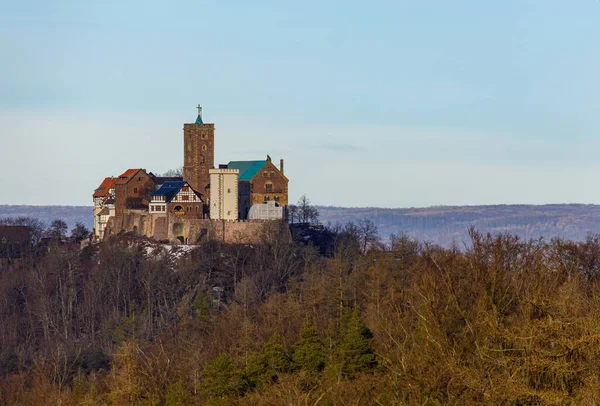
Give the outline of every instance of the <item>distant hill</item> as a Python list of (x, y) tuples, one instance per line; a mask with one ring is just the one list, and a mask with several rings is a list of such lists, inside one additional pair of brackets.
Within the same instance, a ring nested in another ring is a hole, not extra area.
[(518, 235), (525, 239), (536, 239), (542, 237), (549, 239), (556, 237), (578, 241), (583, 240), (590, 234), (600, 234), (600, 205), (566, 204), (553, 204), (551, 205), (500, 205), (478, 206), (439, 206), (424, 208), (410, 208), (402, 209), (319, 207), (321, 221), (325, 224), (345, 223), (365, 218), (373, 220), (378, 227), (379, 235), (384, 241), (388, 241), (391, 234), (405, 233), (422, 241), (428, 241), (448, 247), (454, 240), (460, 245), (468, 241), (468, 228), (472, 226), (483, 232), (505, 232)]
[[(389, 209), (385, 208), (352, 208), (319, 206), (320, 220), (325, 224), (356, 222), (362, 219), (372, 219), (378, 227), (380, 237), (387, 242), (391, 234), (405, 233), (418, 239), (448, 246), (454, 241), (461, 245), (468, 240), (467, 230), (471, 225), (484, 232), (506, 232), (518, 235), (526, 239), (543, 237), (547, 239), (558, 237), (577, 241), (585, 239), (588, 234), (600, 234), (600, 205), (566, 204), (554, 204), (552, 205), (501, 205), (479, 206), (439, 206), (424, 208)], [(70, 228), (77, 222), (83, 222), (90, 230), (93, 226), (92, 206), (42, 206), (0, 205), (0, 218), (9, 217), (28, 216), (37, 218), (48, 224), (55, 219), (64, 219)]]
[(61, 219), (67, 222), (70, 230), (76, 222), (82, 222), (90, 231), (93, 227), (93, 206), (40, 206), (18, 205), (0, 205), (0, 218), (25, 216), (39, 219), (48, 225), (55, 219)]

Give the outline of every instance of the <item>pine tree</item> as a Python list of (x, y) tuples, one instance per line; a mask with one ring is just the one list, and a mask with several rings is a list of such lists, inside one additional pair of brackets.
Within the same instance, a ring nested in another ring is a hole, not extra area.
[(200, 391), (207, 397), (223, 397), (231, 395), (242, 395), (245, 391), (246, 386), (239, 370), (234, 365), (229, 354), (223, 353), (211, 364), (207, 364), (204, 369), (199, 387)]
[(344, 376), (351, 376), (357, 372), (372, 371), (377, 365), (377, 358), (372, 348), (372, 344), (373, 336), (370, 330), (364, 324), (357, 310), (354, 309), (347, 322), (346, 331), (338, 347), (339, 357), (341, 364), (341, 371)]
[(251, 387), (261, 390), (268, 385), (278, 381), (280, 374), (291, 371), (292, 367), (292, 360), (284, 348), (281, 342), (281, 338), (278, 333), (274, 333), (270, 338), (263, 346), (262, 353), (254, 354), (249, 359), (245, 372), (247, 378)]
[(293, 353), (293, 359), (295, 367), (308, 373), (315, 373), (320, 372), (324, 368), (326, 360), (325, 353), (325, 349), (314, 325), (307, 319), (304, 323), (300, 333), (300, 340), (294, 344)]
[(170, 386), (167, 393), (166, 397), (165, 406), (185, 406), (190, 405), (190, 406), (195, 404), (194, 398), (192, 394), (186, 387), (183, 381), (180, 380)]
[(274, 333), (267, 342), (263, 345), (263, 352), (266, 358), (269, 368), (275, 372), (289, 372), (292, 368), (292, 361), (290, 357), (283, 346), (281, 337), (278, 333)]

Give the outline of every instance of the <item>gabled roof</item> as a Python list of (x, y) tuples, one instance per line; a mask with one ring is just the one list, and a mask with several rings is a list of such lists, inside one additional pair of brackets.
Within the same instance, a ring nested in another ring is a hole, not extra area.
[(123, 178), (127, 178), (127, 179), (136, 173), (140, 170), (142, 169), (138, 168), (136, 169), (129, 169), (119, 176), (119, 179)]
[(227, 164), (227, 168), (232, 169), (239, 169), (239, 174), (238, 181), (248, 181), (252, 179), (264, 166), (268, 162), (265, 160), (260, 160), (256, 161), (231, 161)]
[(183, 181), (170, 181), (162, 184), (160, 188), (153, 193), (152, 196), (165, 196), (165, 201), (170, 202), (173, 197), (180, 191), (183, 186), (189, 186), (190, 188), (200, 199), (202, 202), (201, 195), (192, 188), (187, 182)]
[(135, 175), (142, 171), (145, 173), (145, 170), (140, 168), (136, 168), (132, 169), (129, 169), (120, 175), (119, 176), (115, 183), (116, 184), (125, 184), (127, 183), (135, 177)]
[(111, 188), (114, 188), (115, 183), (117, 180), (117, 178), (111, 177), (106, 177), (102, 182), (98, 188), (94, 191), (93, 197), (102, 197), (106, 196)]

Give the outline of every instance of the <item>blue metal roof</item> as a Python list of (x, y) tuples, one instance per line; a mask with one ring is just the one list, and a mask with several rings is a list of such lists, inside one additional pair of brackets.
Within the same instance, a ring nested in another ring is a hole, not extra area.
[(196, 119), (195, 124), (200, 125), (204, 124), (203, 123), (203, 121), (201, 115), (199, 114)]
[(260, 160), (258, 161), (231, 161), (227, 164), (227, 168), (232, 169), (239, 169), (239, 181), (248, 181), (252, 179), (264, 166), (268, 162), (265, 160)]
[(153, 193), (152, 196), (165, 196), (165, 200), (168, 202), (185, 184), (187, 182), (181, 181), (170, 181), (162, 184), (160, 188)]

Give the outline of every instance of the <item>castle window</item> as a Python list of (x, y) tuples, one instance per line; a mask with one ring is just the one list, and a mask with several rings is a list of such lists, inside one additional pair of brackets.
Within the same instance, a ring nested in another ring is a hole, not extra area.
[(133, 192), (136, 193), (138, 192), (138, 189), (136, 188), (134, 188)]
[(231, 193), (231, 189), (227, 189), (227, 193)]
[(280, 197), (279, 196), (275, 196), (274, 199), (274, 201), (279, 202), (280, 201)]
[(205, 151), (207, 150), (207, 145), (205, 144), (203, 145), (202, 146), (202, 150)]
[(265, 185), (266, 192), (268, 193), (272, 193), (273, 189), (273, 184), (269, 182), (268, 181)]
[(141, 177), (138, 177), (138, 181), (141, 181), (142, 180)]
[(263, 177), (266, 178), (268, 177), (268, 173), (267, 172), (263, 172)]
[(155, 211), (155, 207), (154, 206), (150, 206), (150, 208), (152, 212)]
[(187, 192), (189, 191), (189, 187), (188, 186), (184, 186), (183, 188), (182, 186), (182, 191)]
[(189, 196), (185, 195), (183, 197), (182, 195), (182, 200), (187, 201), (189, 200)]
[(274, 177), (274, 172), (270, 172), (270, 177)]
[(264, 202), (266, 202), (270, 201), (270, 197), (268, 196), (264, 196)]

